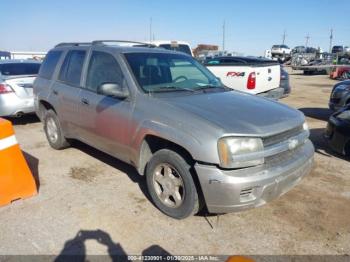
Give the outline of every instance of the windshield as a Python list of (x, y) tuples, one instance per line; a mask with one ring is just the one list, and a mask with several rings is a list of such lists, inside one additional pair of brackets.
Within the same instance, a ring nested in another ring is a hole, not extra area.
[(171, 46), (171, 44), (160, 44), (159, 47), (169, 50), (177, 51), (182, 52), (188, 54), (192, 56), (192, 54), (189, 46), (184, 44), (180, 44), (176, 46)]
[(186, 91), (194, 91), (202, 89), (215, 88), (223, 88), (223, 86), (219, 80), (203, 66), (198, 62), (190, 57), (181, 54), (157, 53), (126, 53), (125, 56), (138, 83), (145, 93), (155, 92)]
[(40, 67), (40, 64), (38, 63), (7, 63), (3, 64), (0, 64), (0, 74), (3, 75), (8, 76), (27, 75), (37, 75)]

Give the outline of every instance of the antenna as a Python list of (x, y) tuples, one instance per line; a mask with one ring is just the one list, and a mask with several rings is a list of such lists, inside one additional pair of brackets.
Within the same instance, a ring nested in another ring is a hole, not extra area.
[(305, 46), (307, 49), (309, 41), (311, 37), (310, 38), (309, 32), (306, 37), (304, 38), (306, 38), (306, 42)]
[(223, 32), (223, 37), (222, 42), (223, 40), (222, 45), (222, 50), (225, 51), (225, 19), (223, 22), (223, 28), (222, 26)]
[(331, 29), (330, 32), (330, 43), (329, 48), (329, 52), (330, 54), (332, 50), (333, 40), (333, 29)]
[(287, 35), (286, 34), (286, 30), (284, 30), (284, 32), (282, 36), (282, 44), (284, 45), (285, 44), (285, 40)]
[(152, 43), (152, 34), (153, 36), (152, 29), (152, 17), (150, 18), (149, 31), (149, 35), (150, 43)]

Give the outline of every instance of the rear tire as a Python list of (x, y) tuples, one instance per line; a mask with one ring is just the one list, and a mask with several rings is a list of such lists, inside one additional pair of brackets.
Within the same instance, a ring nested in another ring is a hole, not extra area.
[(57, 150), (60, 150), (66, 148), (70, 145), (64, 136), (61, 127), (59, 120), (56, 114), (53, 110), (49, 109), (45, 114), (43, 124), (44, 122), (44, 130), (48, 141), (51, 147)]
[(344, 154), (346, 157), (350, 157), (350, 141), (348, 141), (344, 147)]
[(191, 167), (184, 159), (184, 158), (175, 152), (167, 149), (162, 149), (155, 153), (147, 165), (146, 172), (146, 180), (149, 193), (155, 205), (165, 214), (176, 219), (183, 219), (195, 214), (195, 213), (199, 212), (199, 202), (197, 189), (190, 171)]
[(347, 80), (348, 78), (348, 72), (343, 72), (341, 78), (341, 80)]

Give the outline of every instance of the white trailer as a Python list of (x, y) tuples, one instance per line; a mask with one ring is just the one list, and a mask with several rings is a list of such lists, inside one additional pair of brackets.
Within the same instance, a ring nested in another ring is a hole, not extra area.
[(19, 59), (24, 60), (28, 59), (43, 60), (47, 53), (48, 52), (43, 52), (25, 51), (11, 51), (11, 59)]

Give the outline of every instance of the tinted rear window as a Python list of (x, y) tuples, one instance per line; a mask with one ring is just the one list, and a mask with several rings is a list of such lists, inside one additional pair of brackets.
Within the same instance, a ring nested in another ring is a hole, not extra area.
[(10, 63), (8, 64), (0, 64), (0, 71), (2, 75), (7, 76), (26, 75), (37, 75), (39, 71), (40, 65), (41, 64), (35, 63)]
[(57, 64), (59, 60), (62, 53), (62, 51), (50, 51), (46, 56), (44, 61), (43, 62), (39, 72), (39, 76), (49, 79), (51, 78), (55, 70)]
[(66, 57), (60, 71), (59, 80), (63, 81), (71, 85), (78, 86), (80, 85), (80, 82), (82, 70), (85, 58), (86, 52), (87, 51), (79, 50), (75, 50), (69, 52)]

